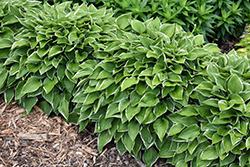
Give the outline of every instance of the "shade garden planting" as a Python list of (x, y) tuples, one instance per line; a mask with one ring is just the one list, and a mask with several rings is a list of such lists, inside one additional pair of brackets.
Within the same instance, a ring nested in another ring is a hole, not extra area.
[[(132, 13), (125, 13), (115, 17), (112, 9), (97, 8), (92, 4), (88, 5), (69, 2), (57, 3), (53, 5), (36, 1), (22, 0), (5, 0), (0, 2), (0, 15), (1, 19), (0, 36), (0, 94), (4, 94), (6, 104), (15, 99), (26, 110), (24, 114), (29, 114), (36, 103), (48, 115), (52, 113), (61, 114), (67, 122), (79, 125), (80, 132), (89, 124), (95, 125), (95, 133), (98, 133), (98, 148), (101, 153), (104, 146), (113, 140), (119, 152), (123, 154), (127, 151), (138, 159), (143, 160), (148, 167), (154, 164), (158, 158), (167, 158), (167, 162), (178, 167), (190, 166), (195, 167), (218, 166), (249, 166), (250, 158), (250, 135), (249, 131), (250, 109), (250, 72), (249, 59), (246, 54), (240, 54), (233, 50), (227, 54), (222, 54), (216, 44), (204, 42), (204, 36), (185, 31), (180, 25), (171, 23), (158, 17), (144, 20), (133, 17)], [(247, 1), (239, 1), (236, 5), (248, 5)]]

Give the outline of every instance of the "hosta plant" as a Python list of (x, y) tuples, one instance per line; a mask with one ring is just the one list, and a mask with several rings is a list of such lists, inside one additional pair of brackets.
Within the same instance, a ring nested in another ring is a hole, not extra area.
[(229, 54), (219, 58), (217, 62), (213, 62), (206, 67), (206, 73), (203, 78), (204, 78), (191, 94), (190, 97), (199, 100), (197, 104), (188, 105), (168, 116), (168, 118), (174, 122), (174, 124), (169, 131), (168, 135), (173, 136), (171, 143), (167, 142), (164, 147), (168, 148), (168, 145), (177, 145), (173, 148), (170, 148), (160, 152), (160, 157), (171, 158), (167, 160), (172, 163), (177, 161), (175, 159), (183, 159), (182, 165), (189, 161), (190, 161), (189, 166), (249, 166), (249, 159), (250, 155), (248, 149), (250, 148), (249, 127), (250, 114), (249, 101), (250, 97), (249, 86), (249, 60), (245, 57), (240, 57), (235, 51), (231, 51)]
[[(249, 62), (238, 56), (234, 51), (228, 55), (222, 55), (218, 47), (214, 44), (204, 44), (203, 36), (185, 32), (178, 24), (163, 24), (159, 18), (148, 20), (144, 22), (134, 19), (130, 13), (121, 15), (117, 18), (113, 17), (113, 12), (104, 8), (98, 9), (94, 6), (80, 5), (67, 2), (51, 6), (47, 3), (30, 8), (22, 6), (20, 15), (16, 15), (10, 11), (12, 4), (8, 2), (9, 13), (14, 15), (21, 27), (19, 31), (3, 31), (0, 40), (11, 40), (5, 48), (5, 53), (0, 55), (0, 91), (4, 96), (7, 103), (13, 99), (18, 101), (26, 110), (26, 114), (32, 111), (32, 107), (36, 104), (47, 114), (54, 112), (63, 116), (66, 121), (79, 125), (80, 131), (84, 129), (89, 122), (95, 126), (95, 133), (98, 133), (98, 148), (100, 152), (106, 144), (113, 140), (116, 144), (118, 150), (122, 155), (127, 151), (150, 166), (160, 157), (167, 158), (169, 163), (178, 166), (224, 166), (230, 164), (243, 166), (248, 162), (248, 145), (241, 147), (244, 142), (249, 143), (247, 128), (248, 112), (248, 85), (247, 80), (249, 73), (248, 68)], [(208, 137), (212, 136), (218, 137), (219, 141), (215, 142)], [(34, 2), (26, 0), (27, 4)], [(237, 137), (232, 139), (233, 134)]]
[[(158, 17), (162, 22), (171, 23), (176, 23), (180, 25), (187, 31), (191, 31), (197, 34), (203, 34), (206, 40), (216, 40), (220, 39), (224, 40), (232, 35), (236, 37), (240, 36), (244, 29), (244, 23), (249, 22), (249, 18), (248, 10), (250, 9), (249, 0), (234, 1), (230, 0), (208, 0), (210, 1), (203, 0), (193, 1), (181, 0), (178, 1), (174, 0), (106, 0), (102, 1), (98, 0), (74, 0), (73, 2), (86, 3), (93, 4), (96, 6), (101, 7), (113, 8), (115, 13), (116, 17), (126, 13), (131, 12), (134, 18), (136, 18), (141, 21), (145, 21), (149, 19)], [(54, 2), (61, 2), (66, 0), (57, 0)]]

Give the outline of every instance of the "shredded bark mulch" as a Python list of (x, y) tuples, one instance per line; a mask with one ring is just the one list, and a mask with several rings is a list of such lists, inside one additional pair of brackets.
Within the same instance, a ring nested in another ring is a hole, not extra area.
[[(104, 148), (103, 152), (98, 153), (97, 146), (97, 135), (92, 133), (94, 127), (89, 127), (78, 134), (78, 127), (64, 122), (62, 118), (57, 116), (53, 117), (49, 117), (36, 106), (34, 111), (29, 115), (22, 115), (24, 110), (18, 106), (16, 102), (12, 102), (7, 105), (1, 97), (0, 99), (0, 167), (8, 167), (12, 166), (21, 167), (28, 167), (32, 166), (36, 167), (45, 166), (52, 166), (61, 167), (65, 166), (88, 167), (119, 167), (123, 166), (130, 167), (146, 167), (146, 165), (133, 157), (128, 153), (126, 153), (122, 156), (120, 156), (114, 144), (109, 144), (109, 146)], [(167, 165), (165, 160), (162, 159), (157, 161), (154, 167), (169, 167), (172, 165)]]

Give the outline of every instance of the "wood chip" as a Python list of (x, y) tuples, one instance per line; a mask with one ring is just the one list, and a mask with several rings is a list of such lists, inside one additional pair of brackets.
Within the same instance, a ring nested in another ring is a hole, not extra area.
[(26, 110), (22, 108), (21, 108), (16, 110), (15, 109), (16, 114), (21, 114)]
[(0, 134), (4, 135), (8, 135), (13, 133), (14, 131), (11, 129), (6, 129), (2, 131), (1, 132)]
[(21, 133), (17, 134), (17, 137), (21, 138), (19, 139), (33, 140), (38, 140), (47, 139), (47, 134), (26, 134)]

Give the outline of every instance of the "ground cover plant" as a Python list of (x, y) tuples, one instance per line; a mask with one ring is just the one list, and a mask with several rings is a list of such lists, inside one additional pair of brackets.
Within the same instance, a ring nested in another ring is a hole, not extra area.
[[(133, 17), (141, 21), (145, 21), (149, 19), (158, 17), (163, 23), (176, 23), (182, 26), (184, 30), (193, 32), (195, 35), (199, 34), (203, 34), (206, 41), (210, 41), (225, 40), (230, 36), (239, 37), (242, 33), (244, 31), (245, 23), (249, 22), (250, 16), (248, 12), (250, 9), (249, 0), (231, 1), (233, 0), (219, 0), (221, 1), (213, 0), (204, 0), (192, 1), (182, 0), (178, 1), (174, 0), (106, 0), (102, 1), (98, 0), (73, 0), (74, 3), (82, 3), (93, 4), (99, 8), (113, 8), (116, 17), (117, 17), (125, 13), (131, 12)], [(50, 0), (49, 3), (57, 2), (61, 2), (66, 0)]]
[(117, 148), (122, 155), (127, 151), (150, 166), (159, 158), (168, 158), (168, 162), (178, 167), (189, 166), (248, 166), (250, 141), (248, 129), (249, 116), (249, 60), (244, 56), (239, 56), (234, 50), (228, 54), (222, 54), (216, 44), (209, 43), (204, 45), (203, 36), (186, 32), (178, 25), (174, 24), (162, 23), (159, 18), (151, 19), (143, 22), (132, 17), (130, 13), (121, 15), (117, 18), (113, 16), (114, 12), (110, 9), (98, 9), (93, 5), (75, 4), (71, 7), (71, 2), (50, 5), (46, 3), (42, 5), (35, 1), (0, 1), (1, 16), (0, 73), (0, 93), (4, 94), (7, 104), (13, 99), (26, 109), (26, 114), (31, 112), (33, 106), (39, 102), (39, 107), (47, 114), (54, 112), (61, 115), (69, 122), (78, 124), (81, 132), (89, 123), (95, 125), (95, 133), (99, 133), (98, 148), (101, 152), (103, 147), (112, 140), (116, 143)]

